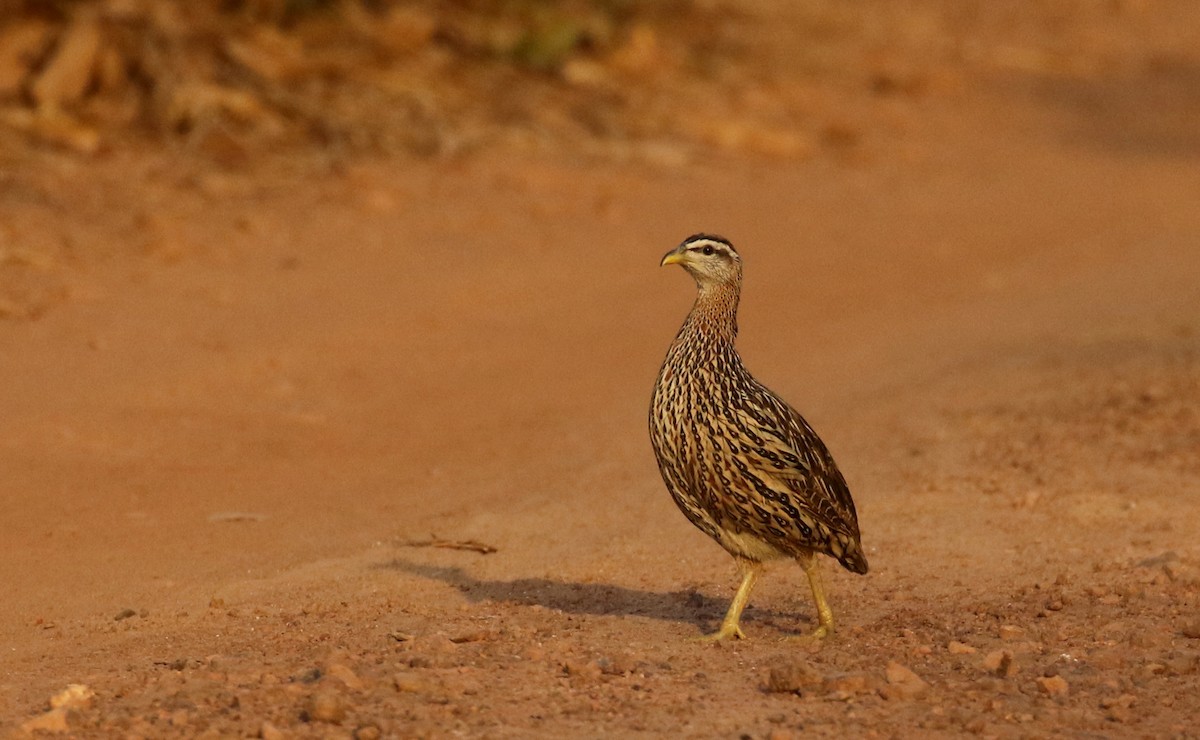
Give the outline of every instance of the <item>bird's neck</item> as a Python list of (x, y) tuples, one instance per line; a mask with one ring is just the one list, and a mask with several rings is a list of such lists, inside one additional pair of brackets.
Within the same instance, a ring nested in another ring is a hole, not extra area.
[(732, 345), (737, 335), (737, 312), (740, 294), (740, 286), (735, 283), (700, 284), (696, 301), (685, 323), (685, 330), (707, 340), (724, 340)]

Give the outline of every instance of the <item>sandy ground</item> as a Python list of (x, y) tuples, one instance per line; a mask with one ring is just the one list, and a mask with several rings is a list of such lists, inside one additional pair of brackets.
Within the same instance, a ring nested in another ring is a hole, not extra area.
[[(516, 737), (631, 736), (788, 738), (801, 736), (1200, 737), (1200, 185), (1200, 129), (1146, 113), (1140, 94), (1055, 86), (997, 85), (926, 103), (895, 146), (850, 162), (827, 156), (785, 165), (735, 157), (659, 167), (487, 154), (452, 163), (380, 162), (249, 175), (212, 172), (192, 160), (152, 151), (83, 162), (66, 155), (32, 155), (1, 184), (10, 269), (29, 276), (1, 326), (0, 525), (0, 732), (19, 737), (41, 724), (84, 736)], [(693, 298), (689, 279), (656, 263), (682, 237), (703, 229), (733, 238), (748, 263), (739, 343), (750, 369), (804, 412), (835, 453), (854, 491), (872, 573), (859, 578), (825, 563), (839, 633), (819, 645), (799, 640), (814, 621), (803, 573), (792, 565), (771, 569), (746, 612), (747, 641), (711, 646), (692, 639), (715, 627), (736, 584), (731, 560), (676, 512), (655, 470), (644, 427), (648, 397), (661, 357)], [(47, 715), (48, 699), (76, 683), (95, 697)], [(494, 553), (428, 546), (431, 541), (488, 544)]]

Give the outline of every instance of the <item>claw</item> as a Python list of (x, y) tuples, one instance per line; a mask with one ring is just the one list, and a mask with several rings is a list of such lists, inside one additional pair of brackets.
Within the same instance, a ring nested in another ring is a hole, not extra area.
[(729, 639), (747, 639), (745, 635), (737, 624), (722, 624), (721, 628), (717, 631), (697, 638), (700, 642), (711, 643), (720, 642)]

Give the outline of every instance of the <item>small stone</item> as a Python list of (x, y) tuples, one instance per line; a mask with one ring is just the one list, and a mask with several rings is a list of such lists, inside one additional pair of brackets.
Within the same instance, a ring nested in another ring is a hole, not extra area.
[(264, 721), (260, 727), (259, 736), (262, 740), (284, 740), (285, 734), (277, 727), (269, 721)]
[(1181, 629), (1181, 633), (1186, 637), (1190, 639), (1200, 639), (1200, 619), (1195, 619), (1186, 623), (1185, 623)]
[(982, 664), (983, 668), (994, 675), (1001, 677), (1010, 677), (1016, 673), (1018, 668), (1012, 652), (1008, 650), (998, 650), (989, 653), (985, 656)]
[(823, 682), (823, 677), (806, 662), (798, 658), (788, 657), (777, 660), (771, 667), (770, 665), (766, 688), (769, 692), (784, 693), (800, 693), (804, 690), (819, 685)]
[(382, 732), (380, 728), (372, 723), (358, 727), (354, 732), (353, 737), (357, 740), (377, 740), (382, 736)]
[(889, 661), (886, 670), (886, 677), (890, 694), (894, 694), (897, 698), (906, 699), (912, 699), (922, 694), (929, 688), (929, 684), (907, 667), (895, 661)]
[(873, 681), (867, 674), (839, 674), (825, 677), (823, 688), (827, 692), (837, 694), (841, 696), (850, 696), (864, 693), (872, 688)]
[(1048, 696), (1055, 697), (1065, 696), (1069, 690), (1069, 683), (1063, 678), (1057, 675), (1048, 677), (1040, 677), (1035, 680), (1040, 691)]
[(137, 615), (136, 611), (132, 609), (127, 608), (124, 609), (114, 616), (114, 621), (121, 621), (126, 619), (131, 618)]
[(947, 646), (948, 653), (959, 655), (970, 654), (974, 654), (978, 651), (976, 648), (959, 641), (950, 641)]
[(333, 724), (337, 724), (343, 721), (346, 715), (346, 708), (342, 699), (337, 693), (330, 691), (319, 691), (310, 697), (307, 712), (307, 716), (310, 721), (323, 722)]
[(1025, 636), (1025, 630), (1019, 626), (1011, 625), (1002, 625), (999, 629), (998, 634), (1000, 639), (1006, 641), (1011, 641), (1020, 639)]
[(335, 678), (342, 682), (348, 688), (355, 690), (361, 690), (364, 686), (363, 681), (356, 675), (354, 671), (344, 664), (336, 663), (328, 666), (325, 672), (328, 676)]

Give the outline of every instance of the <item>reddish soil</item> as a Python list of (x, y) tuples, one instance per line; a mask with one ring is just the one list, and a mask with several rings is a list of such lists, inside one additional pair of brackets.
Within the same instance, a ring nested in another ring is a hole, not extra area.
[[(113, 152), (93, 160), (39, 150), (9, 156), (0, 186), (4, 382), (0, 387), (0, 584), (0, 734), (22, 737), (41, 721), (79, 736), (440, 736), (903, 737), (1200, 736), (1200, 155), (1198, 56), (1128, 79), (985, 74), (952, 94), (898, 102), (863, 125), (900, 120), (895, 133), (851, 157), (830, 153), (780, 163), (733, 152), (687, 162), (636, 164), (494, 149), (455, 161), (386, 160), (337, 166), (271, 164), (233, 172), (161, 149)], [(742, 622), (749, 640), (711, 646), (693, 639), (716, 626), (736, 584), (731, 559), (676, 511), (658, 477), (644, 427), (651, 382), (694, 291), (685, 274), (656, 264), (679, 239), (702, 229), (730, 236), (747, 261), (739, 346), (750, 369), (805, 414), (833, 450), (854, 492), (872, 572), (861, 578), (824, 563), (839, 632), (822, 643), (791, 639), (812, 629), (813, 612), (800, 568), (781, 564), (764, 577)], [(75, 683), (95, 693), (60, 715), (45, 715), (49, 699)], [(487, 544), (491, 553), (430, 544)]]

